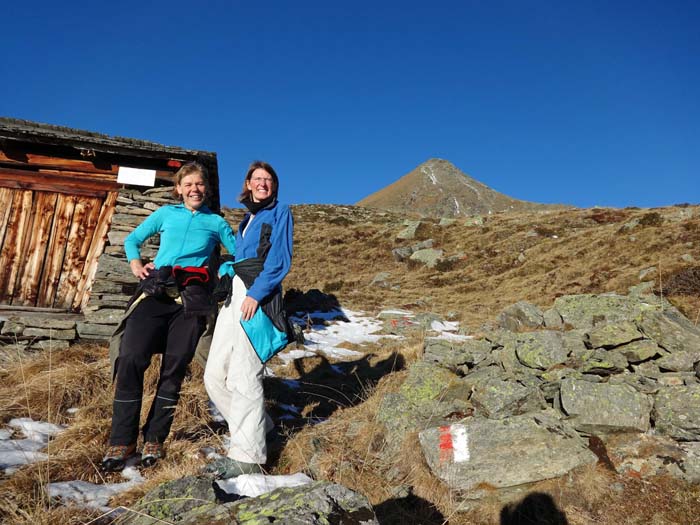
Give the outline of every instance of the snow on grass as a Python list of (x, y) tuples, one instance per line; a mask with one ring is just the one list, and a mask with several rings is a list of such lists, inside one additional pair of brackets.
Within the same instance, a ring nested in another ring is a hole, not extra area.
[(62, 431), (66, 427), (49, 423), (35, 421), (29, 418), (16, 418), (9, 421), (8, 425), (20, 432), (23, 438), (19, 439), (12, 439), (14, 432), (7, 429), (0, 430), (0, 469), (4, 470), (5, 474), (11, 474), (22, 466), (47, 459), (47, 454), (41, 451), (47, 446), (50, 437)]
[[(328, 358), (338, 359), (355, 358), (365, 355), (356, 351), (338, 347), (341, 343), (361, 344), (367, 342), (375, 342), (383, 337), (391, 337), (384, 335), (372, 335), (382, 329), (382, 321), (368, 317), (359, 312), (343, 309), (329, 312), (316, 312), (309, 314), (309, 317), (315, 319), (319, 318), (336, 320), (328, 325), (313, 325), (310, 332), (305, 334), (305, 343), (303, 349), (291, 349), (280, 352), (277, 356), (286, 364), (298, 358), (309, 357), (322, 354)], [(295, 318), (296, 322), (303, 322), (303, 318)], [(340, 316), (348, 320), (337, 320)]]
[(96, 484), (79, 480), (62, 482), (49, 483), (48, 488), (50, 498), (58, 499), (65, 503), (70, 502), (82, 506), (99, 509), (104, 512), (111, 510), (108, 504), (109, 499), (115, 495), (139, 485), (144, 479), (134, 465), (138, 462), (138, 458), (132, 458), (127, 462), (127, 466), (121, 473), (127, 481), (119, 483)]
[(247, 474), (224, 480), (220, 480), (216, 482), (221, 489), (229, 494), (233, 494), (250, 497), (256, 497), (282, 487), (295, 487), (310, 484), (313, 480), (309, 477), (301, 473), (290, 475), (277, 475), (277, 476), (258, 474)]

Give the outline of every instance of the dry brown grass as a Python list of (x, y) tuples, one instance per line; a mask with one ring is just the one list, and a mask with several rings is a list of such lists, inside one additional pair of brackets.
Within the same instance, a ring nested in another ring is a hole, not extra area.
[[(314, 288), (335, 294), (344, 307), (372, 312), (391, 306), (450, 315), (474, 330), (495, 317), (504, 307), (523, 299), (547, 309), (558, 295), (577, 293), (623, 292), (639, 282), (639, 272), (654, 265), (654, 287), (696, 322), (700, 314), (696, 264), (681, 259), (684, 254), (696, 255), (700, 242), (700, 208), (690, 207), (653, 210), (569, 210), (544, 213), (497, 214), (487, 217), (484, 227), (471, 227), (460, 221), (449, 227), (437, 227), (437, 220), (426, 230), (447, 256), (465, 254), (447, 269), (431, 270), (394, 261), (391, 249), (408, 243), (394, 240), (403, 227), (400, 215), (353, 207), (303, 206), (293, 208), (296, 223), (294, 264), (285, 286), (305, 291)], [(408, 341), (385, 340), (379, 344), (352, 346), (367, 355), (344, 365), (346, 374), (338, 375), (325, 357), (300, 360), (283, 368), (277, 361), (277, 377), (266, 380), (270, 411), (277, 416), (282, 402), (299, 406), (301, 417), (285, 424), (283, 437), (274, 443), (270, 470), (277, 474), (311, 469), (322, 478), (344, 483), (370, 497), (383, 523), (496, 523), (504, 511), (502, 501), (490, 497), (469, 512), (461, 512), (458, 497), (432, 476), (421, 458), (415, 435), (407, 438), (396, 461), (388, 461), (381, 453), (385, 437), (375, 417), (383, 395), (399, 388), (405, 374), (399, 370), (421, 356), (420, 333)], [(64, 351), (40, 354), (0, 370), (0, 423), (21, 416), (70, 425), (51, 444), (49, 461), (21, 468), (14, 476), (0, 480), (0, 522), (11, 524), (86, 523), (98, 513), (50, 505), (45, 493), (47, 480), (118, 481), (119, 475), (102, 476), (97, 467), (108, 438), (112, 396), (105, 346), (81, 345)], [(647, 481), (619, 477), (597, 466), (536, 485), (528, 492), (544, 494), (565, 513), (569, 524), (692, 523), (700, 490), (666, 478)], [(197, 472), (203, 461), (199, 452), (203, 446), (220, 446), (220, 428), (211, 428), (206, 396), (201, 383), (202, 370), (196, 365), (185, 384), (164, 462), (143, 472), (147, 483), (115, 498), (110, 504), (128, 506), (157, 483)], [(149, 405), (157, 377), (155, 364), (147, 373), (145, 411)], [(391, 272), (392, 288), (379, 288), (369, 283), (381, 271)], [(290, 390), (280, 378), (299, 379), (302, 390)], [(411, 493), (396, 492), (402, 484), (413, 488)], [(515, 498), (510, 510), (528, 502)], [(695, 212), (695, 217), (680, 218), (680, 212)], [(319, 418), (330, 418), (322, 425), (310, 425)], [(640, 225), (626, 228), (635, 218)]]

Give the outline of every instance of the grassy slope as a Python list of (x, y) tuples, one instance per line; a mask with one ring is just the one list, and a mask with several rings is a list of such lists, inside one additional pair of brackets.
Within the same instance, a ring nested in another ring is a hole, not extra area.
[[(463, 220), (445, 228), (433, 223), (426, 233), (447, 256), (463, 254), (451, 268), (439, 272), (394, 261), (390, 249), (409, 243), (395, 241), (404, 219), (399, 215), (351, 206), (299, 206), (292, 209), (296, 220), (294, 265), (285, 286), (304, 290), (315, 288), (334, 293), (345, 307), (373, 312), (385, 307), (407, 306), (413, 310), (452, 314), (474, 330), (491, 319), (505, 306), (523, 299), (547, 308), (558, 294), (623, 291), (639, 282), (639, 272), (654, 265), (661, 271), (651, 275), (659, 292), (663, 290), (694, 321), (700, 310), (696, 265), (683, 259), (684, 254), (700, 257), (700, 209), (675, 207), (656, 210), (574, 210), (524, 214), (497, 214), (487, 218), (484, 227), (469, 227)], [(494, 523), (501, 506), (489, 501), (474, 514), (455, 516), (450, 494), (428, 474), (412, 441), (405, 444), (406, 454), (400, 469), (415, 493), (398, 497), (390, 492), (383, 474), (393, 466), (378, 464), (373, 458), (383, 435), (373, 416), (382, 394), (399, 386), (403, 372), (389, 373), (420, 353), (420, 339), (364, 347), (368, 357), (354, 362), (347, 381), (339, 379), (323, 358), (306, 359), (275, 371), (279, 376), (302, 379), (303, 391), (289, 392), (280, 380), (267, 380), (271, 411), (278, 402), (303, 405), (302, 416), (273, 448), (272, 472), (291, 472), (306, 467), (320, 438), (327, 450), (318, 457), (318, 468), (326, 478), (349, 485), (368, 495), (385, 523)], [(79, 478), (95, 482), (103, 479), (96, 467), (107, 439), (111, 399), (106, 348), (92, 345), (51, 356), (46, 354), (17, 366), (0, 369), (0, 422), (22, 415), (72, 425), (52, 445), (51, 462), (24, 468), (10, 479), (0, 480), (0, 521), (10, 523), (86, 523), (90, 515), (83, 511), (48, 507), (44, 482)], [(540, 490), (552, 495), (571, 523), (649, 523), (654, 514), (658, 523), (690, 523), (699, 491), (668, 480), (657, 480), (651, 484), (630, 480), (618, 481), (608, 472), (593, 468), (567, 480), (541, 484)], [(147, 484), (114, 499), (113, 505), (130, 505), (147, 489), (164, 480), (196, 472), (202, 464), (201, 447), (221, 444), (220, 429), (210, 427), (200, 369), (195, 366), (185, 386), (165, 461), (156, 468), (144, 472)], [(371, 278), (382, 271), (391, 273), (390, 282), (399, 289), (372, 287)], [(305, 418), (333, 416), (325, 426), (306, 426)], [(156, 374), (149, 370), (147, 394), (153, 392)], [(635, 219), (642, 224), (626, 232), (622, 226)], [(241, 211), (227, 211), (227, 216), (236, 225)], [(607, 490), (612, 482), (618, 483), (618, 492)], [(81, 407), (77, 414), (69, 414), (70, 407)], [(697, 217), (680, 219), (691, 212)]]

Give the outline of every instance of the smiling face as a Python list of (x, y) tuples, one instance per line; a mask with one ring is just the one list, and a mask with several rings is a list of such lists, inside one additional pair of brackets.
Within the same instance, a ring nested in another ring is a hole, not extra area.
[(259, 168), (253, 171), (250, 177), (246, 182), (246, 186), (249, 191), (253, 202), (260, 202), (271, 196), (275, 190), (273, 177), (266, 170)]
[(189, 175), (184, 176), (176, 186), (177, 193), (182, 197), (183, 203), (186, 208), (192, 211), (198, 210), (204, 203), (206, 196), (206, 191), (207, 187), (204, 177), (199, 173), (196, 172)]

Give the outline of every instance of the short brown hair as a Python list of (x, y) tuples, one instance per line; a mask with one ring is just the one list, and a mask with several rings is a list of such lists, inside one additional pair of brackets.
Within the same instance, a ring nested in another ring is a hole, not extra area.
[(273, 182), (272, 194), (276, 196), (278, 191), (279, 185), (278, 177), (274, 169), (269, 163), (257, 160), (251, 163), (247, 171), (243, 184), (242, 191), (238, 198), (239, 202), (242, 202), (247, 199), (250, 199), (251, 193), (247, 186), (247, 182), (251, 179), (253, 172), (257, 169), (262, 169), (271, 175)]
[(190, 161), (181, 166), (174, 176), (174, 184), (172, 193), (173, 197), (179, 200), (182, 200), (182, 196), (177, 192), (176, 186), (181, 183), (182, 179), (187, 176), (195, 174), (199, 174), (202, 178), (205, 184), (206, 189), (205, 198), (208, 198), (209, 188), (209, 182), (207, 170), (202, 164), (196, 161)]

